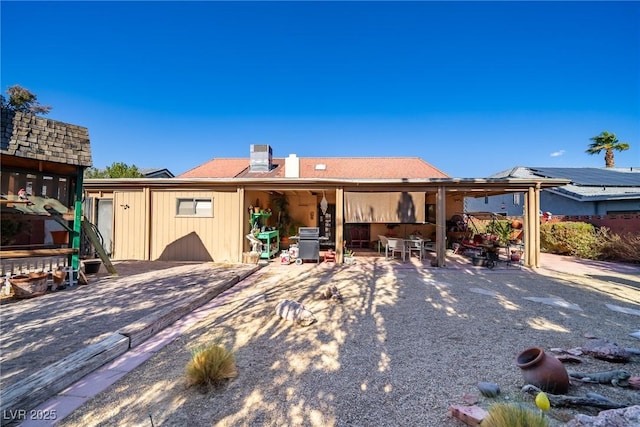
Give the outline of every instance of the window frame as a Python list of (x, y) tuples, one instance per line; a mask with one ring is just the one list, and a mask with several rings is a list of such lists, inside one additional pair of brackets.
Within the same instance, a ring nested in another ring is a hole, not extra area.
[[(213, 218), (214, 216), (214, 201), (213, 197), (176, 197), (176, 204), (175, 217), (180, 217)], [(210, 204), (210, 208), (204, 212), (198, 212), (198, 202), (202, 202)], [(181, 211), (181, 204), (192, 202), (191, 209), (191, 213), (185, 213), (184, 211), (186, 207), (184, 205), (182, 214)]]

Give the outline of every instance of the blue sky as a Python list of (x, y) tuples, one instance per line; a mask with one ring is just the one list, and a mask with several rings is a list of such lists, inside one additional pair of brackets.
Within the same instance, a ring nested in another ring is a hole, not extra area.
[(251, 144), (271, 144), (275, 156), (403, 156), (420, 157), (453, 177), (483, 177), (516, 166), (604, 167), (604, 155), (586, 155), (589, 138), (607, 129), (632, 146), (629, 151), (615, 153), (616, 167), (640, 166), (640, 2), (127, 2), (1, 2), (1, 92), (16, 83), (36, 93), (40, 103), (54, 107), (47, 117), (89, 128), (94, 166), (102, 168), (117, 161), (140, 167), (167, 168), (177, 175), (214, 158), (248, 157)]

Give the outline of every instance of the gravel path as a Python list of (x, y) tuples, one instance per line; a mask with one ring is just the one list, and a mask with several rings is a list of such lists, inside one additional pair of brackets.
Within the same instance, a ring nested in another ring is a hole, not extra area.
[[(200, 322), (145, 363), (62, 421), (61, 426), (151, 426), (235, 426), (463, 426), (447, 415), (451, 404), (463, 404), (475, 395), (479, 405), (487, 409), (492, 403), (509, 400), (532, 405), (531, 399), (520, 392), (523, 381), (514, 357), (528, 346), (571, 349), (586, 344), (585, 334), (606, 338), (624, 347), (640, 348), (640, 341), (629, 334), (640, 329), (640, 268), (619, 272), (604, 265), (576, 274), (554, 271), (463, 269), (433, 269), (414, 264), (392, 262), (373, 257), (359, 259), (354, 267), (329, 264), (300, 268), (272, 264), (219, 296), (214, 314)], [(218, 341), (234, 350), (240, 376), (219, 389), (204, 393), (184, 385), (184, 369), (193, 347)], [(296, 327), (274, 316), (273, 309), (281, 298), (301, 301), (319, 320), (309, 327)], [(569, 394), (580, 396), (593, 391), (627, 404), (640, 404), (640, 394), (635, 390), (577, 383), (571, 386)], [(640, 359), (621, 365), (582, 356), (583, 364), (566, 366), (570, 370), (593, 372), (608, 369), (625, 369), (640, 377)], [(316, 299), (316, 293), (331, 283), (337, 285), (345, 300), (341, 303)], [(479, 395), (476, 385), (479, 381), (497, 382), (503, 392), (495, 400)], [(548, 414), (553, 426), (564, 424), (578, 412), (574, 409), (552, 409)], [(597, 412), (584, 408), (578, 411), (593, 415)], [(614, 311), (611, 306), (627, 310)]]

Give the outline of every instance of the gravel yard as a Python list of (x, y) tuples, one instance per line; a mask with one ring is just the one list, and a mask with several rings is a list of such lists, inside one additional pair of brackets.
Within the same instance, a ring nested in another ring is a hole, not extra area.
[[(477, 400), (477, 405), (487, 409), (493, 402), (522, 402), (533, 407), (532, 398), (522, 393), (523, 379), (514, 357), (523, 349), (534, 346), (569, 349), (584, 346), (588, 335), (606, 338), (628, 348), (640, 348), (640, 340), (629, 335), (640, 327), (640, 280), (636, 274), (621, 274), (599, 269), (579, 274), (522, 270), (438, 269), (374, 258), (360, 258), (354, 266), (323, 264), (306, 267), (271, 265), (219, 296), (214, 314), (201, 321), (146, 362), (74, 412), (58, 425), (67, 426), (186, 426), (463, 426), (448, 414), (449, 406)], [(185, 386), (184, 369), (193, 347), (220, 341), (235, 352), (239, 375), (229, 383), (207, 393)], [(568, 394), (579, 396), (595, 391), (615, 401), (640, 405), (640, 393), (633, 389), (573, 382)], [(274, 315), (274, 308), (281, 299), (300, 301), (318, 320), (309, 327), (295, 326)], [(614, 364), (583, 355), (580, 365), (566, 365), (568, 370), (591, 372), (612, 369), (624, 369), (640, 377), (640, 360), (636, 355), (629, 364)], [(595, 415), (595, 409), (553, 409), (547, 413), (553, 426), (562, 425), (579, 412)], [(317, 299), (317, 293), (331, 284), (337, 285), (344, 298), (343, 303)], [(497, 382), (502, 391), (497, 398), (482, 397), (476, 386), (479, 381)]]

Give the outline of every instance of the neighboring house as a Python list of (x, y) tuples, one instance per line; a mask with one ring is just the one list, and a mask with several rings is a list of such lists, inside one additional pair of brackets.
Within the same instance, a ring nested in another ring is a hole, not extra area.
[[(60, 258), (77, 270), (79, 265), (81, 219), (82, 181), (84, 170), (92, 165), (91, 149), (88, 132), (86, 128), (24, 113), (1, 109), (1, 135), (0, 148), (2, 167), (0, 174), (1, 180), (2, 243), (0, 250), (3, 274), (24, 259), (45, 256)], [(69, 238), (62, 247), (53, 239), (56, 231), (68, 231)], [(46, 268), (56, 268), (52, 262), (47, 262)]]
[(139, 169), (140, 173), (146, 178), (173, 178), (174, 174), (166, 168), (143, 168)]
[[(538, 210), (540, 189), (566, 184), (566, 180), (537, 178), (466, 179), (450, 178), (443, 172), (419, 158), (389, 157), (338, 158), (334, 157), (302, 158), (292, 154), (285, 158), (274, 158), (270, 145), (251, 145), (248, 159), (213, 159), (175, 178), (89, 179), (85, 181), (86, 202), (91, 213), (101, 212), (100, 217), (88, 218), (100, 227), (101, 223), (113, 224), (111, 254), (114, 259), (216, 261), (239, 262), (252, 245), (247, 236), (258, 215), (270, 256), (279, 249), (285, 234), (295, 234), (300, 227), (318, 227), (327, 244), (336, 248), (339, 263), (342, 259), (342, 241), (374, 249), (379, 235), (387, 234), (391, 229), (402, 236), (417, 231), (436, 240), (437, 265), (444, 266), (447, 242), (446, 221), (463, 211), (463, 197), (473, 194), (494, 194), (526, 192), (529, 215), (525, 215), (525, 265), (539, 265), (539, 252), (534, 235), (539, 232)], [(290, 231), (276, 231), (277, 218), (274, 199), (286, 197), (289, 214), (295, 227)], [(256, 208), (266, 214), (252, 214)]]
[[(542, 178), (565, 179), (570, 181), (567, 185), (545, 189), (540, 193), (540, 210), (555, 215), (583, 216), (588, 215), (640, 214), (640, 168), (566, 168), (544, 167), (517, 167), (493, 175), (489, 178), (514, 178), (531, 179)], [(524, 194), (519, 193), (475, 198), (465, 198), (465, 206), (467, 211), (488, 211), (502, 213), (511, 216), (523, 215)]]

